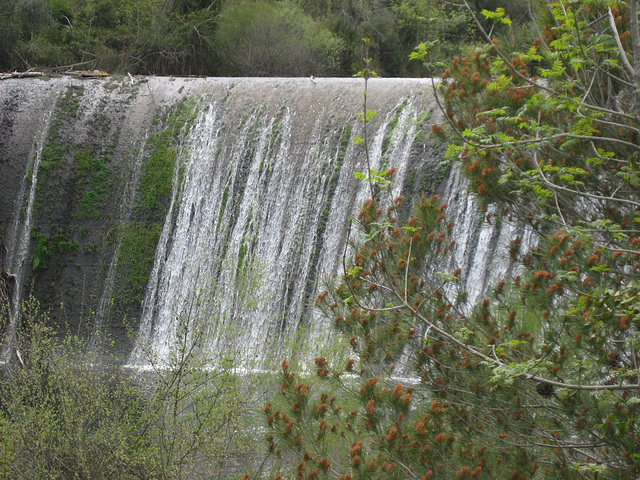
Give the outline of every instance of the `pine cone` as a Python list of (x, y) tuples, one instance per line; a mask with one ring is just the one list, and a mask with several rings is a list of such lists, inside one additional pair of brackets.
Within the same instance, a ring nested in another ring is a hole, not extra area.
[(555, 397), (554, 387), (550, 384), (545, 382), (539, 382), (536, 386), (536, 392), (541, 396), (544, 398), (550, 398)]

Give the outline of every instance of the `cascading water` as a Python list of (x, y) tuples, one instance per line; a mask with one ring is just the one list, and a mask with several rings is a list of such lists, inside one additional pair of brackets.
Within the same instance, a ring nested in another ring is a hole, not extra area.
[[(215, 331), (209, 338), (212, 357), (236, 347), (244, 358), (262, 358), (298, 335), (304, 326), (318, 335), (322, 330), (309, 307), (321, 273), (337, 275), (348, 219), (369, 193), (368, 186), (354, 178), (354, 171), (366, 171), (363, 151), (352, 140), (363, 128), (351, 119), (353, 112), (344, 111), (339, 118), (331, 104), (317, 103), (310, 118), (301, 118), (303, 112), (285, 102), (270, 101), (248, 112), (238, 124), (229, 124), (225, 116), (226, 103), (214, 100), (201, 102), (199, 116), (184, 142), (179, 172), (183, 175), (178, 204), (171, 208), (162, 232), (171, 231), (171, 241), (161, 239), (144, 305), (139, 344), (131, 358), (131, 364), (143, 364), (145, 354), (166, 359), (175, 343), (176, 329), (193, 314), (193, 302), (197, 299), (197, 315), (209, 318), (206, 327)], [(419, 95), (402, 97), (372, 125), (371, 158), (373, 168), (398, 168), (396, 191), (401, 190), (412, 161), (412, 146), (418, 131)], [(250, 278), (260, 280), (256, 290), (251, 292)], [(248, 307), (249, 297), (255, 297), (255, 304)]]
[[(122, 245), (122, 233), (120, 233), (117, 238), (111, 261), (109, 265), (100, 297), (97, 306), (91, 341), (91, 349), (94, 353), (98, 351), (103, 339), (104, 324), (108, 321), (111, 311), (112, 300), (120, 253)], [(142, 160), (144, 156), (142, 147), (138, 147), (140, 152), (135, 158), (129, 178), (125, 182), (122, 205), (119, 211), (118, 220), (119, 224), (126, 224), (130, 221), (135, 205), (135, 193), (140, 177)], [(141, 145), (145, 144), (148, 135), (141, 139)], [(134, 150), (138, 146), (134, 144)]]
[[(95, 80), (51, 79), (44, 91), (39, 83), (0, 82), (0, 132), (9, 143), (0, 145), (0, 186), (6, 193), (0, 204), (0, 235), (10, 251), (10, 272), (21, 275), (15, 285), (18, 293), (29, 285), (57, 320), (93, 334), (96, 344), (102, 333), (120, 335), (131, 366), (167, 361), (187, 328), (206, 344), (213, 363), (232, 353), (253, 361), (284, 353), (306, 355), (303, 350), (324, 343), (331, 330), (314, 314), (313, 301), (322, 280), (339, 275), (349, 220), (370, 195), (369, 185), (354, 177), (354, 172), (367, 172), (364, 152), (354, 141), (363, 135), (363, 125), (355, 115), (362, 110), (363, 82), (356, 79), (190, 79), (150, 77), (145, 79)], [(507, 244), (516, 235), (525, 237), (530, 234), (504, 222), (500, 226), (484, 223), (457, 174), (444, 172), (442, 158), (444, 146), (430, 137), (430, 128), (439, 114), (428, 80), (398, 79), (371, 79), (366, 107), (378, 112), (368, 126), (370, 166), (379, 170), (397, 168), (389, 198), (405, 195), (408, 215), (412, 199), (437, 193), (449, 204), (448, 216), (456, 222), (457, 262), (470, 297), (475, 299), (510, 268)], [(168, 196), (150, 220), (140, 212), (143, 184), (154, 172), (149, 160), (174, 148), (178, 155), (168, 175)], [(32, 223), (28, 218), (34, 202), (24, 202), (28, 187), (16, 188), (16, 180), (33, 171), (30, 195), (34, 194), (39, 149), (47, 142), (58, 147), (60, 159), (52, 166)], [(47, 269), (31, 276), (28, 266), (31, 232), (36, 227), (46, 239), (52, 255)], [(167, 119), (181, 102), (188, 99), (192, 116), (181, 130), (167, 129)], [(101, 216), (87, 216), (78, 206), (97, 195), (100, 184), (107, 193), (94, 206)], [(134, 345), (123, 334), (132, 327), (140, 330)], [(39, 125), (30, 124), (32, 110), (42, 112)], [(55, 116), (55, 133), (47, 130), (51, 120), (44, 113)], [(65, 99), (52, 113), (56, 97)], [(99, 171), (109, 171), (101, 185)], [(87, 170), (82, 163), (104, 167)]]
[(31, 238), (31, 226), (34, 207), (36, 189), (43, 150), (48, 133), (56, 97), (52, 96), (52, 102), (39, 121), (37, 130), (38, 134), (33, 143), (29, 158), (28, 168), (20, 186), (19, 199), (26, 198), (26, 204), (19, 203), (16, 208), (15, 219), (8, 238), (7, 247), (8, 254), (6, 267), (13, 279), (13, 290), (9, 308), (7, 332), (3, 354), (3, 358), (8, 364), (15, 353), (14, 348), (23, 292), (22, 287), (26, 270), (26, 265)]

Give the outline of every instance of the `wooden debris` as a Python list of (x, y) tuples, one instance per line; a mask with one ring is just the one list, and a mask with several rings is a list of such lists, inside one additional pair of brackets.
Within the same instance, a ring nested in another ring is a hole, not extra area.
[(0, 80), (4, 80), (12, 78), (23, 78), (38, 77), (45, 76), (45, 74), (41, 72), (34, 72), (30, 71), (28, 72), (20, 72), (4, 73), (0, 73)]
[(97, 70), (91, 71), (68, 71), (61, 74), (57, 73), (51, 73), (32, 71), (20, 72), (0, 73), (0, 80), (4, 80), (14, 78), (23, 78), (46, 77), (51, 77), (70, 76), (80, 78), (103, 78), (112, 76), (109, 73)]
[(103, 71), (96, 70), (91, 71), (73, 71), (65, 72), (65, 75), (72, 76), (76, 76), (82, 78), (102, 78), (112, 76), (108, 73)]

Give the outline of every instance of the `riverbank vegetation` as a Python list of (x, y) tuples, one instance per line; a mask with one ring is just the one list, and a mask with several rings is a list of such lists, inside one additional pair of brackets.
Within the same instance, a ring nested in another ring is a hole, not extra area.
[(119, 360), (95, 353), (86, 339), (67, 335), (63, 340), (35, 299), (31, 298), (24, 302), (20, 314), (23, 322), (15, 343), (16, 364), (4, 367), (0, 381), (0, 477), (10, 479), (186, 479), (190, 478), (217, 479), (229, 474), (229, 463), (245, 467), (251, 464), (252, 439), (255, 435), (244, 412), (249, 409), (250, 389), (256, 386), (255, 377), (251, 386), (235, 373), (236, 364), (231, 351), (226, 361), (211, 369), (211, 355), (203, 347), (204, 324), (211, 326), (211, 316), (182, 316), (174, 348), (166, 362), (160, 362), (148, 351), (143, 357), (150, 369), (136, 372), (121, 368)]

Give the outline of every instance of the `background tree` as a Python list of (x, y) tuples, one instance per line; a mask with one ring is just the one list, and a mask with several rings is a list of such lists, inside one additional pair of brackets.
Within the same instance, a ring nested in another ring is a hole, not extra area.
[(159, 2), (152, 0), (137, 0), (133, 2), (122, 2), (114, 0), (30, 0), (26, 2), (7, 2), (0, 12), (0, 34), (11, 40), (3, 44), (0, 54), (0, 68), (6, 71), (13, 69), (48, 68), (60, 71), (71, 69), (101, 69), (115, 73), (189, 74), (215, 70), (217, 64), (212, 38), (222, 1), (178, 0)]
[[(503, 10), (484, 11), (485, 20), (476, 22), (489, 44), (453, 61), (438, 89), (448, 123), (447, 132), (461, 144), (450, 148), (450, 156), (458, 159), (489, 222), (527, 224), (536, 235), (532, 246), (514, 237), (510, 254), (520, 265), (517, 275), (502, 279), (475, 304), (469, 302), (450, 254), (454, 245), (444, 205), (423, 198), (412, 217), (403, 221), (397, 214), (401, 198), (387, 205), (377, 198), (367, 201), (356, 222), (361, 231), (345, 254), (344, 274), (319, 295), (316, 303), (342, 335), (352, 352), (345, 358), (316, 358), (315, 379), (298, 375), (283, 361), (281, 390), (266, 407), (268, 448), (300, 478), (636, 478), (640, 472), (638, 325), (640, 319), (638, 166), (638, 78), (640, 39), (636, 2), (588, 2), (555, 1), (543, 4), (538, 17), (539, 38), (523, 53), (508, 53), (483, 25), (485, 21), (511, 25)], [(446, 133), (436, 125), (434, 134)], [(474, 6), (464, 4), (470, 15)]]
[[(375, 70), (385, 76), (420, 76), (424, 71), (418, 63), (407, 61), (408, 55), (421, 41), (437, 41), (432, 49), (433, 61), (442, 61), (462, 52), (479, 39), (469, 13), (450, 4), (431, 0), (389, 0), (372, 2), (303, 0), (251, 2), (232, 0), (139, 0), (124, 2), (120, 0), (7, 0), (0, 7), (0, 71), (36, 69), (59, 71), (101, 69), (111, 73), (231, 75), (307, 75), (310, 69), (317, 74), (349, 76), (358, 72), (362, 55), (361, 38), (371, 38), (370, 53)], [(514, 45), (527, 39), (526, 4), (522, 1), (488, 0), (475, 2), (473, 10), (502, 6), (517, 26), (508, 36)], [(292, 58), (303, 61), (304, 68), (294, 69), (295, 61), (287, 61), (273, 49), (269, 50), (262, 42), (266, 39)], [(267, 61), (255, 52), (267, 53)]]
[(228, 3), (216, 32), (216, 39), (223, 66), (222, 72), (227, 74), (249, 76), (286, 76), (331, 75), (337, 71), (343, 43), (330, 32), (304, 13), (296, 4), (287, 1), (275, 2), (256, 1), (244, 3)]

